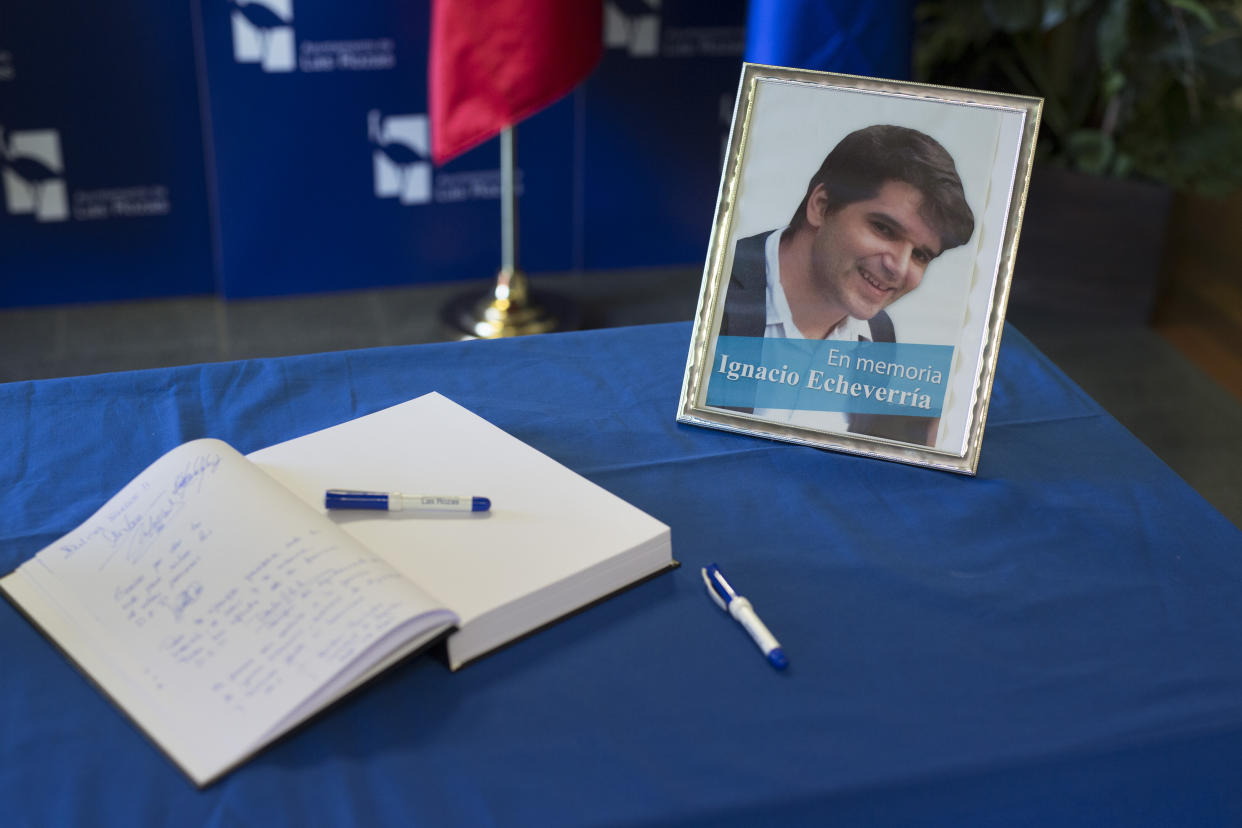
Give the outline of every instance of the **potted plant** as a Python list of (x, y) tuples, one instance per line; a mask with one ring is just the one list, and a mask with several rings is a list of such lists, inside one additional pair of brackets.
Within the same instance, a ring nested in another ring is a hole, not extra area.
[(926, 0), (917, 4), (916, 77), (927, 82), (1011, 92), (1045, 98), (1043, 116), (1012, 297), (1015, 310), (1056, 313), (1080, 311), (1104, 318), (1149, 318), (1153, 305), (1172, 190), (1221, 197), (1242, 187), (1242, 1), (1228, 0)]

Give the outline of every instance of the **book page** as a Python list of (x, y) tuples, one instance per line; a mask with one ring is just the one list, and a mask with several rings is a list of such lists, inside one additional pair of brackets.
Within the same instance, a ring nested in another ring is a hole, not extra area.
[(450, 664), (454, 667), (672, 563), (668, 527), (442, 395), (432, 393), (342, 424), (252, 453), (250, 459), (309, 505), (322, 511), (325, 488), (344, 488), (489, 497), (490, 512), (457, 514), (332, 511), (329, 518), (457, 613), (461, 623), (448, 642)]
[(5, 586), (41, 626), (167, 751), (199, 782), (237, 761), (323, 700), (316, 693), (341, 689), (412, 637), (453, 624), (454, 616), (384, 562), (298, 500), (225, 443), (199, 439), (172, 450), (136, 478), (85, 523), (23, 565)]

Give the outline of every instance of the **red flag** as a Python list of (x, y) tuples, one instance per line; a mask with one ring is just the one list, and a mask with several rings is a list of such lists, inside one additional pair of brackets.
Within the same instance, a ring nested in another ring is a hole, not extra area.
[(602, 54), (602, 0), (433, 0), (428, 78), (433, 159), (438, 165), (480, 144), (571, 91), (593, 68)]

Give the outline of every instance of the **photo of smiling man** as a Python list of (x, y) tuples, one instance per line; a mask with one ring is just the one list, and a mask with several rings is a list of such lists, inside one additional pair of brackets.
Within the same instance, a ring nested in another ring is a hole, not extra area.
[(679, 423), (974, 475), (988, 411), (1042, 105), (1036, 98), (745, 63), (729, 132), (677, 416)]
[[(976, 225), (953, 159), (943, 146), (923, 132), (903, 126), (876, 124), (853, 131), (832, 148), (807, 184), (805, 195), (786, 226), (743, 238), (736, 243), (719, 334), (723, 337), (892, 343), (900, 341), (886, 307), (917, 288), (935, 269), (935, 260), (945, 251), (967, 243)], [(792, 406), (734, 408), (774, 422), (810, 425), (820, 430), (866, 435), (922, 445), (933, 444), (938, 418), (864, 411), (810, 411)], [(834, 382), (830, 364), (823, 372), (799, 372), (799, 386), (818, 390)], [(846, 369), (860, 357), (841, 349), (837, 364)], [(837, 373), (843, 385), (847, 374)]]

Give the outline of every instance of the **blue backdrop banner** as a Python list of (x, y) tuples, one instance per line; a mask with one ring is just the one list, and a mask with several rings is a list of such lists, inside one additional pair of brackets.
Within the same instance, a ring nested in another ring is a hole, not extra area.
[(746, 60), (756, 63), (904, 80), (910, 78), (913, 40), (913, 0), (751, 0), (748, 12), (746, 48)]
[(0, 8), (0, 305), (11, 306), (212, 292), (214, 285), (206, 178), (189, 5), (141, 0), (73, 4), (73, 8), (27, 0), (12, 0)]
[[(255, 0), (241, 5), (224, 0), (201, 0), (201, 34), (210, 86), (211, 133), (219, 198), (222, 288), (226, 296), (273, 295), (494, 276), (499, 259), (499, 177), (496, 141), (438, 169), (431, 164), (425, 81), (429, 22), (427, 4), (369, 0), (346, 4), (307, 0)], [(571, 184), (567, 159), (572, 142), (572, 107), (566, 102), (521, 125), (519, 158), (524, 206), (525, 263), (533, 269), (568, 269)]]
[(609, 0), (605, 5), (605, 56), (587, 83), (582, 124), (582, 171), (581, 264), (586, 270), (701, 263), (705, 256), (738, 82), (745, 36), (746, 0)]
[[(12, 0), (0, 13), (0, 306), (205, 293), (249, 297), (492, 278), (500, 258), (499, 147), (491, 141), (440, 168), (431, 164), (426, 81), (430, 0), (190, 0), (189, 4), (134, 0), (65, 10), (28, 0)], [(532, 273), (699, 264), (705, 253), (747, 32), (747, 0), (604, 0), (604, 60), (576, 92), (522, 123), (518, 128), (519, 264)], [(780, 29), (817, 54), (833, 51), (832, 69), (893, 75), (878, 59), (909, 54), (909, 7), (899, 2), (786, 4), (781, 9), (753, 0), (751, 33)], [(802, 66), (799, 57), (768, 52), (765, 60)]]

